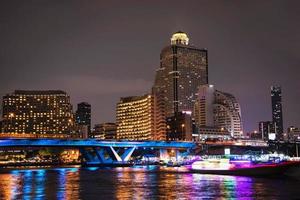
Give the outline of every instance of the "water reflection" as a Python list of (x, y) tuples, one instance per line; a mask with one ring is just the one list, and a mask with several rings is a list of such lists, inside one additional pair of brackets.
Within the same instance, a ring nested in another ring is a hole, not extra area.
[(134, 168), (85, 168), (87, 169), (73, 168), (43, 169), (31, 170), (13, 170), (4, 172), (0, 172), (0, 199), (102, 199), (204, 199), (270, 199), (278, 199), (282, 197), (289, 198), (293, 198), (299, 195), (299, 190), (294, 186), (299, 185), (299, 181), (281, 179), (263, 179), (244, 177), (209, 175), (190, 173), (180, 169), (160, 169), (153, 167), (138, 167)]
[(57, 199), (61, 200), (64, 199), (78, 199), (79, 197), (79, 172), (77, 168), (65, 169), (62, 168), (57, 170), (58, 172), (58, 188), (56, 193), (57, 195)]
[(171, 172), (145, 173), (143, 170), (118, 168), (117, 178), (116, 197), (118, 199), (146, 199), (159, 197), (165, 199), (193, 199), (196, 197), (202, 197), (216, 199), (214, 198), (235, 199), (251, 199), (254, 195), (252, 184), (252, 178), (246, 177), (223, 176), (213, 175), (208, 175), (188, 173), (169, 173)]
[[(53, 197), (53, 191), (56, 191), (57, 197), (56, 199), (78, 199), (79, 195), (79, 182), (78, 169), (75, 168), (76, 172), (74, 169), (54, 169), (57, 172), (51, 173), (52, 170), (40, 169), (31, 170), (33, 169), (23, 170), (13, 170), (8, 173), (0, 173), (0, 199), (34, 199), (38, 200), (43, 199), (48, 199), (47, 196), (50, 198)], [(56, 180), (58, 180), (58, 184), (56, 184)]]

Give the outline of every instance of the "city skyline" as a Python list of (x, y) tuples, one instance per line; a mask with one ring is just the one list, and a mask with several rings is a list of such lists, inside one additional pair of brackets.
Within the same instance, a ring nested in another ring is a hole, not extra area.
[[(284, 121), (284, 131), (289, 126), (299, 124), (300, 120), (297, 114), (300, 110), (296, 100), (300, 98), (299, 89), (299, 83), (297, 79), (299, 60), (296, 53), (299, 49), (299, 27), (295, 27), (299, 17), (296, 12), (297, 4), (273, 1), (270, 8), (268, 2), (258, 2), (249, 5), (236, 2), (206, 3), (198, 4), (194, 2), (182, 7), (178, 6), (173, 8), (178, 12), (162, 12), (168, 8), (168, 3), (159, 4), (156, 17), (152, 16), (152, 12), (140, 12), (138, 8), (151, 5), (140, 3), (132, 5), (134, 12), (128, 7), (112, 3), (101, 3), (81, 4), (55, 3), (48, 7), (40, 3), (12, 4), (1, 2), (0, 10), (5, 20), (0, 31), (1, 50), (0, 57), (0, 63), (2, 74), (0, 81), (0, 95), (2, 96), (17, 89), (58, 89), (66, 91), (71, 97), (73, 106), (82, 101), (88, 101), (92, 106), (92, 124), (110, 121), (115, 121), (115, 106), (121, 96), (139, 95), (148, 92), (153, 84), (156, 70), (159, 65), (159, 52), (165, 45), (169, 44), (172, 33), (181, 30), (189, 35), (191, 43), (200, 48), (208, 49), (208, 59), (210, 83), (221, 89), (234, 94), (240, 103), (242, 108), (243, 124), (246, 132), (256, 129), (259, 121), (272, 120), (272, 113), (269, 89), (271, 85), (281, 85), (282, 90)], [(219, 11), (217, 15), (209, 12), (215, 10)], [(112, 13), (105, 11), (105, 9), (114, 9)], [(119, 16), (113, 16), (116, 11), (120, 12)], [(145, 19), (152, 23), (143, 23)], [(123, 22), (121, 16), (126, 16)], [(49, 15), (55, 12), (55, 16)], [(277, 16), (278, 11), (281, 15)], [(167, 17), (163, 18), (164, 13)]]

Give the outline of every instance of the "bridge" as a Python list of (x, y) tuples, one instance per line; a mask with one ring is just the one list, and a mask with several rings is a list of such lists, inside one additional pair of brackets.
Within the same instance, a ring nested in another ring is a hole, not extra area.
[(33, 147), (38, 148), (49, 147), (78, 148), (84, 158), (84, 163), (88, 165), (107, 164), (126, 164), (130, 159), (132, 155), (135, 151), (140, 149), (143, 150), (147, 149), (156, 150), (160, 150), (160, 159), (167, 157), (167, 151), (171, 149), (175, 154), (176, 159), (181, 156), (187, 153), (192, 149), (196, 147), (196, 144), (191, 142), (162, 141), (107, 141), (91, 139), (0, 139), (0, 148), (28, 148)]

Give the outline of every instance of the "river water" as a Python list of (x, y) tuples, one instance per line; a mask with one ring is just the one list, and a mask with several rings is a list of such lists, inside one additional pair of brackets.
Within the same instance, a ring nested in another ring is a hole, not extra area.
[(150, 167), (118, 168), (77, 168), (72, 168), (21, 169), (0, 171), (0, 199), (86, 199), (156, 199), (300, 199), (300, 179), (287, 177), (267, 178), (259, 178), (232, 176), (207, 175), (192, 173), (188, 173), (179, 168), (170, 170), (166, 169)]

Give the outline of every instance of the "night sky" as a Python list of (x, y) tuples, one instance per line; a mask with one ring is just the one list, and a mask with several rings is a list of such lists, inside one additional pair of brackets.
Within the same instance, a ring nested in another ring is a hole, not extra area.
[(266, 0), (248, 1), (156, 1), (78, 1), (48, 0), (25, 1), (1, 0), (0, 5), (0, 96), (12, 92), (16, 89), (63, 89), (70, 95), (75, 110), (77, 102), (86, 101), (92, 105), (92, 124), (115, 120), (115, 105), (121, 96), (141, 95), (149, 91), (154, 82), (155, 71), (159, 66), (159, 55), (162, 48), (170, 43), (171, 33), (181, 30), (187, 33), (192, 45), (208, 49), (209, 71), (209, 82), (220, 90), (234, 94), (240, 103), (245, 131), (251, 131), (257, 128), (258, 121), (271, 119), (270, 85), (282, 85), (283, 95), (284, 127), (291, 125), (300, 126), (300, 55), (300, 1), (272, 1)]

